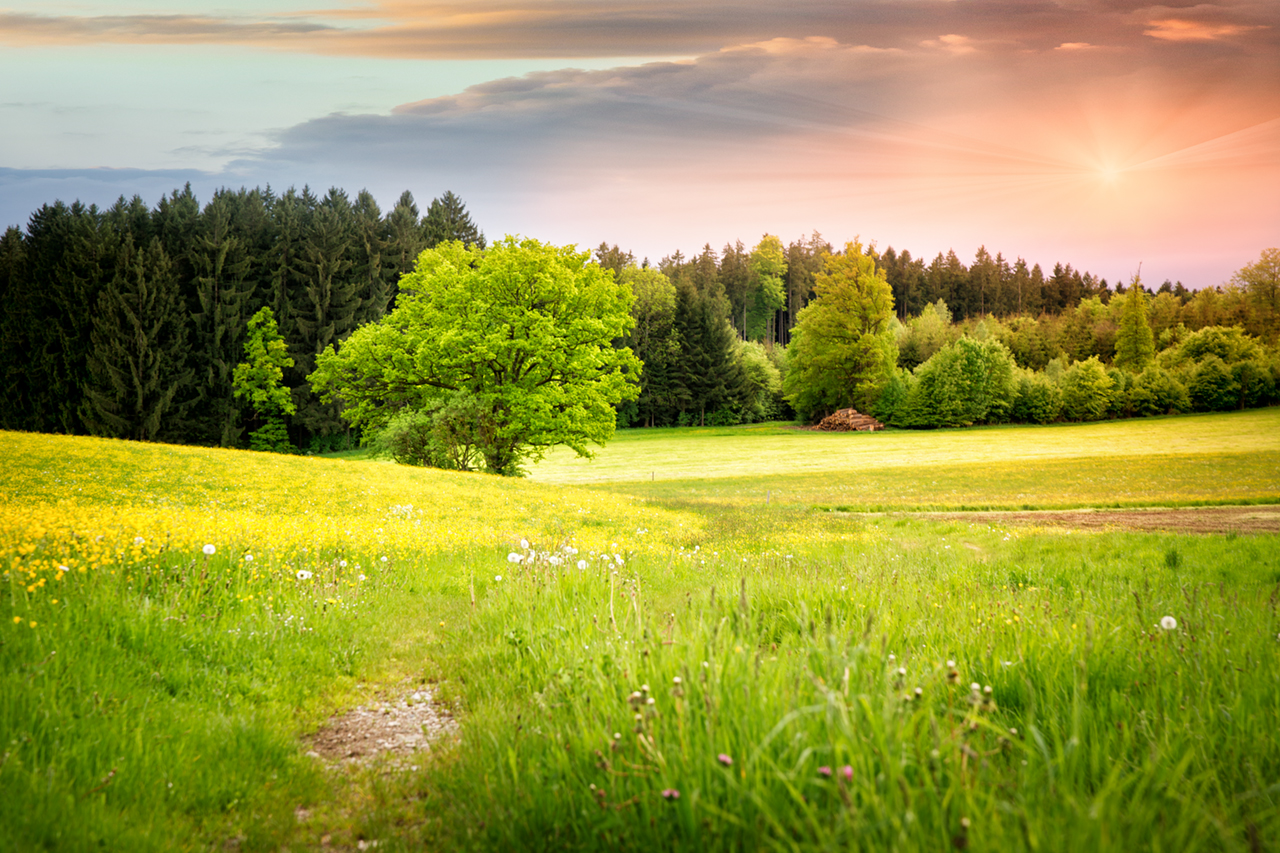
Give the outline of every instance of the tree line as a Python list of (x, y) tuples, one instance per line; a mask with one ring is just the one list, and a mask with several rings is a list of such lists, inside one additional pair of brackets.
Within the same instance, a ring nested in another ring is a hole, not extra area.
[[(1191, 335), (1210, 328), (1235, 329), (1252, 347), (1218, 347), (1222, 359), (1274, 366), (1276, 341), (1280, 338), (1280, 259), (1272, 249), (1225, 285), (1194, 291), (1168, 280), (1154, 290), (1135, 282), (1113, 284), (1065, 264), (1055, 264), (1051, 275), (1019, 258), (1011, 264), (981, 247), (968, 267), (951, 251), (927, 265), (904, 252), (852, 243), (840, 251), (816, 234), (788, 245), (768, 234), (751, 250), (738, 241), (717, 252), (708, 244), (692, 259), (675, 252), (653, 266), (614, 245), (600, 244), (595, 259), (632, 285), (636, 326), (625, 341), (645, 363), (639, 398), (620, 406), (619, 426), (720, 425), (790, 417), (813, 420), (849, 404), (871, 409), (887, 394), (878, 411), (898, 426), (933, 426), (958, 420), (886, 408), (903, 396), (916, 371), (946, 347), (951, 358), (962, 339), (993, 341), (1007, 356), (1009, 369), (1033, 372), (1054, 383), (1070, 366), (1091, 360), (1104, 369), (1116, 364), (1127, 294), (1140, 292), (1143, 317), (1164, 366), (1186, 365), (1167, 352), (1197, 351)], [(864, 368), (837, 367), (829, 352), (808, 353), (800, 330), (806, 311), (812, 324), (870, 332), (860, 358), (884, 367), (872, 381), (857, 378)], [(857, 301), (864, 311), (830, 314), (819, 299), (825, 282), (829, 300)], [(1132, 407), (1118, 390), (1103, 410), (1112, 415), (1151, 409), (1143, 403)], [(1236, 402), (1251, 406), (1274, 399), (1266, 392), (1247, 390)], [(1058, 408), (1051, 419), (1078, 416), (1081, 407)], [(1165, 410), (1207, 406), (1190, 398)], [(1111, 377), (1112, 386), (1123, 389), (1122, 377)], [(864, 312), (875, 305), (874, 323)], [(1175, 370), (1182, 384), (1192, 378)]]
[(263, 308), (271, 308), (291, 360), (282, 377), (289, 394), (288, 437), (299, 448), (325, 449), (348, 444), (351, 436), (335, 405), (318, 399), (307, 382), (318, 354), (359, 327), (384, 315), (396, 300), (400, 275), (409, 272), (422, 249), (456, 238), (483, 246), (485, 239), (456, 195), (449, 192), (433, 200), (424, 216), (407, 190), (385, 214), (367, 191), (352, 198), (336, 187), (320, 197), (309, 190), (221, 189), (202, 207), (187, 186), (166, 196), (152, 209), (136, 196), (105, 209), (60, 201), (35, 211), (24, 230), (11, 226), (0, 238), (0, 298), (6, 308), (0, 326), (0, 428), (237, 447), (255, 426), (255, 410), (237, 397), (232, 379), (237, 365), (244, 360), (249, 321)]
[[(0, 372), (0, 428), (241, 447), (273, 417), (271, 446), (326, 450), (356, 441), (337, 401), (322, 400), (309, 383), (318, 355), (389, 312), (421, 251), (453, 239), (484, 248), (485, 238), (456, 194), (444, 193), (422, 214), (408, 191), (385, 213), (370, 194), (262, 189), (221, 189), (202, 207), (187, 186), (149, 207), (138, 197), (103, 208), (58, 202), (35, 211), (25, 229), (9, 228), (0, 239)], [(768, 233), (750, 248), (740, 240), (687, 257), (677, 251), (652, 264), (614, 245), (600, 244), (591, 258), (632, 292), (632, 328), (613, 345), (630, 348), (645, 366), (633, 379), (638, 392), (617, 404), (618, 426), (722, 425), (773, 419), (817, 419), (837, 406), (857, 404), (902, 427), (1017, 419), (1072, 418), (1085, 410), (1068, 402), (1027, 413), (1015, 404), (945, 416), (921, 402), (952, 379), (946, 360), (1003, 376), (1005, 362), (1018, 387), (1044, 395), (1080, 364), (1093, 362), (1117, 389), (1126, 296), (1138, 290), (1158, 367), (1189, 394), (1185, 407), (1177, 393), (1166, 410), (1207, 405), (1205, 393), (1191, 395), (1187, 363), (1200, 367), (1202, 343), (1217, 334), (1213, 352), (1233, 376), (1237, 405), (1271, 401), (1280, 318), (1275, 249), (1224, 286), (1193, 291), (1168, 280), (1158, 289), (1114, 284), (1059, 262), (1047, 275), (1039, 265), (980, 249), (967, 266), (951, 251), (926, 263), (907, 252), (852, 243), (838, 250), (816, 233), (788, 244)], [(247, 358), (251, 320), (267, 307), (284, 348), (277, 362), (288, 397), (264, 411), (236, 393), (235, 370)], [(855, 369), (838, 365), (821, 336), (851, 323), (861, 331), (842, 345), (867, 363)], [(1103, 409), (1107, 415), (1149, 410), (1115, 391)], [(852, 320), (829, 308), (840, 300), (864, 305)], [(804, 341), (804, 317), (815, 330)]]

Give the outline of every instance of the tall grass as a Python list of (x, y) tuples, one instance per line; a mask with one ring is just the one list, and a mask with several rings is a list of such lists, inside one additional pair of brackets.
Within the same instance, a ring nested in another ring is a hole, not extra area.
[[(655, 492), (642, 502), (621, 495), (353, 463), (2, 434), (10, 465), (0, 477), (0, 849), (311, 849), (379, 840), (381, 849), (1101, 849), (1258, 850), (1280, 837), (1280, 753), (1271, 734), (1280, 715), (1280, 537), (1033, 533), (991, 526), (813, 512), (801, 502), (750, 503)], [(406, 771), (332, 772), (305, 755), (305, 739), (326, 717), (407, 677), (432, 679), (461, 722), (461, 736)], [(902, 489), (925, 489), (924, 471), (902, 474)]]

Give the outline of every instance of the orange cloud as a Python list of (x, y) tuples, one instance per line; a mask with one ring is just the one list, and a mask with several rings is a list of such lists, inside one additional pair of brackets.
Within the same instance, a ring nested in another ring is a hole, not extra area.
[(1144, 34), (1159, 39), (1176, 42), (1197, 41), (1216, 41), (1254, 30), (1267, 29), (1267, 27), (1259, 25), (1252, 26), (1235, 24), (1210, 23), (1178, 18), (1167, 18), (1149, 22), (1150, 29), (1144, 30)]

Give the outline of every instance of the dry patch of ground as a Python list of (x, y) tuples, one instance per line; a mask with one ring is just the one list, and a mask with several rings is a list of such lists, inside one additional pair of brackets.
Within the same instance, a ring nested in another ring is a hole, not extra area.
[(457, 732), (457, 724), (447, 709), (435, 702), (430, 685), (413, 685), (405, 684), (376, 701), (359, 706), (332, 718), (310, 740), (310, 755), (346, 764), (355, 763), (363, 764), (386, 757), (397, 763), (403, 763), (414, 754), (428, 751), (434, 743)]
[(1190, 533), (1280, 533), (1280, 506), (1267, 505), (1177, 508), (1109, 509), (943, 513), (928, 513), (921, 516), (941, 519), (1079, 530), (1102, 530), (1109, 529)]

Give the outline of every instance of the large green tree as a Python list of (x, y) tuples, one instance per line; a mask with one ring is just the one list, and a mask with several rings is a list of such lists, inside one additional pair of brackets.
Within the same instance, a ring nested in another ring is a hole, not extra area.
[(1155, 360), (1154, 338), (1147, 316), (1147, 300), (1139, 278), (1135, 275), (1123, 299), (1116, 341), (1114, 365), (1138, 375)]
[(235, 367), (232, 378), (235, 396), (247, 400), (254, 411), (254, 419), (262, 424), (250, 435), (250, 445), (253, 450), (275, 452), (292, 452), (283, 416), (295, 414), (296, 408), (288, 389), (283, 384), (284, 370), (295, 365), (278, 330), (272, 310), (264, 306), (248, 321), (244, 349), (245, 360)]
[(508, 237), (486, 249), (452, 240), (420, 254), (415, 271), (403, 277), (397, 307), (380, 321), (362, 326), (337, 349), (330, 345), (319, 357), (309, 383), (325, 399), (342, 403), (346, 420), (365, 429), (380, 429), (400, 412), (431, 408), (443, 400), (466, 405), (444, 406), (439, 411), (466, 412), (468, 431), (491, 473), (515, 474), (555, 445), (567, 445), (581, 456), (589, 456), (588, 443), (602, 444), (612, 436), (616, 424), (615, 404), (638, 395), (636, 380), (642, 365), (629, 348), (613, 346), (632, 329), (631, 291), (574, 247), (556, 247), (533, 240)]
[(814, 276), (815, 299), (799, 313), (790, 348), (790, 367), (784, 383), (785, 394), (792, 407), (804, 418), (813, 419), (849, 405), (868, 409), (893, 371), (897, 360), (897, 346), (890, 322), (894, 319), (892, 291), (883, 272), (859, 242), (847, 243), (844, 252), (827, 256), (824, 271)]

